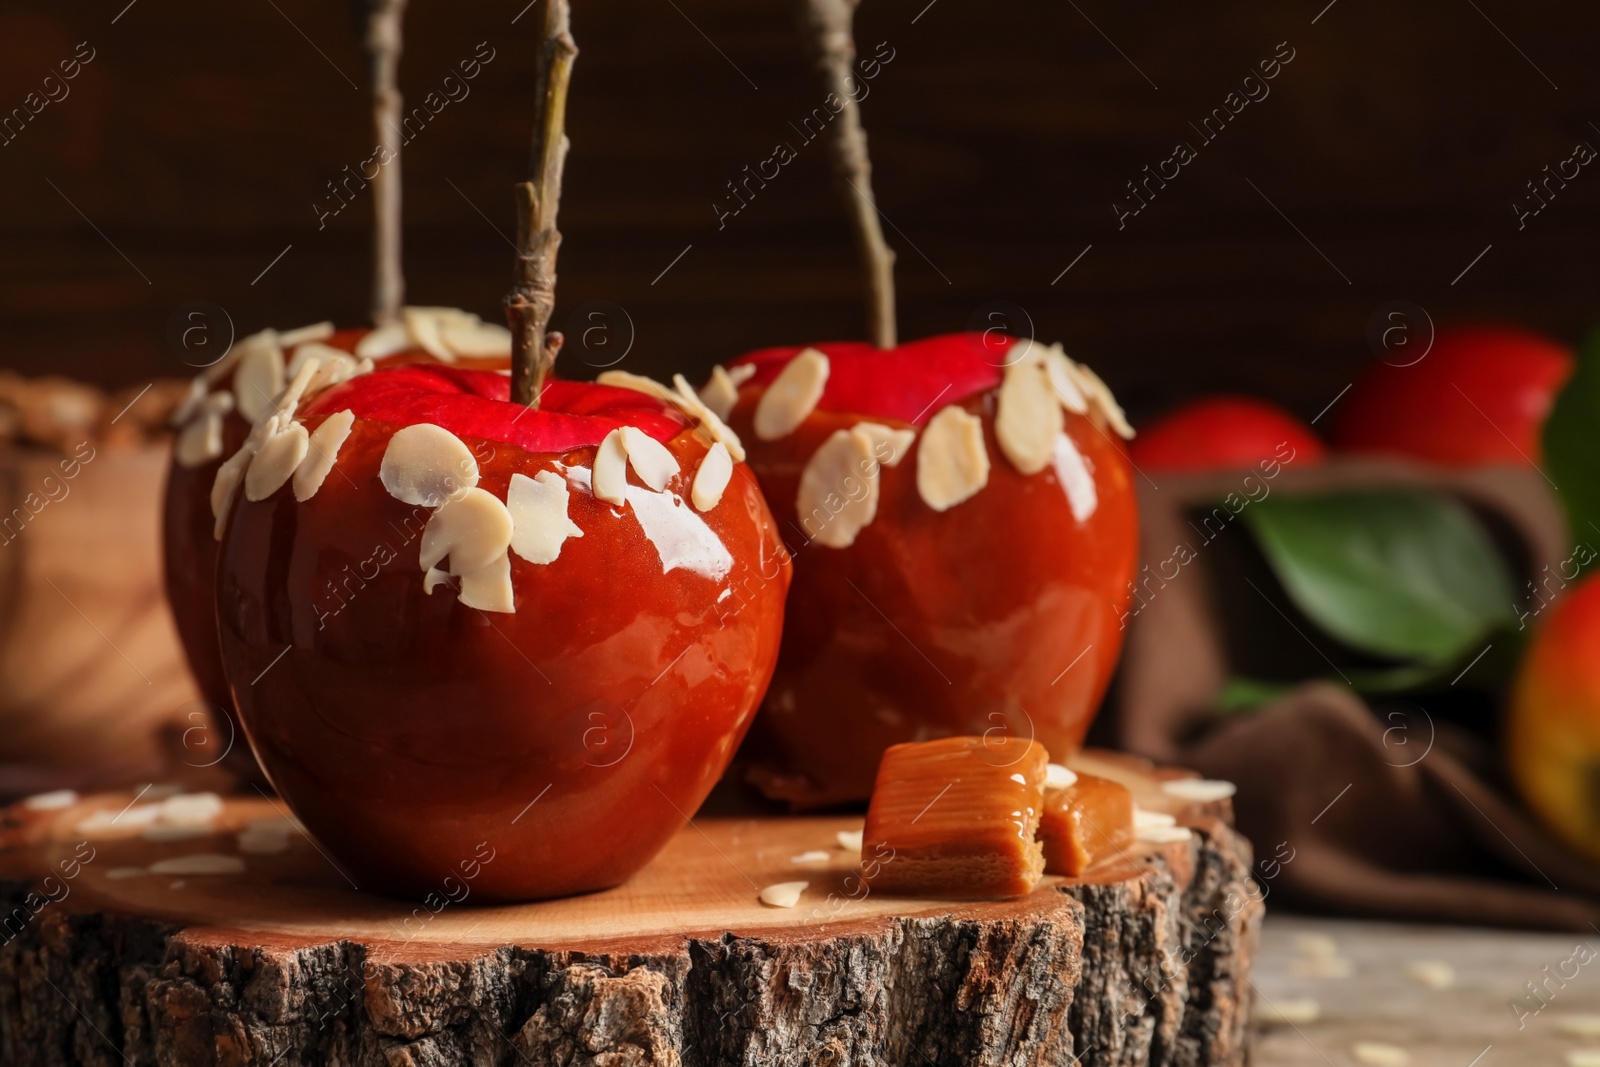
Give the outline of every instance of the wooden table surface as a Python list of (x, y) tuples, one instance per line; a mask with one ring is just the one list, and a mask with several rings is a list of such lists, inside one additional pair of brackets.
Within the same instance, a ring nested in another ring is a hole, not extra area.
[[(1580, 945), (1600, 957), (1600, 937), (1306, 918), (1270, 912), (1270, 903), (1254, 975), (1258, 1002), (1253, 1062), (1256, 1067), (1345, 1067), (1362, 1063), (1352, 1048), (1357, 1042), (1380, 1042), (1407, 1050), (1411, 1067), (1563, 1067), (1571, 1053), (1600, 1049), (1600, 1035), (1586, 1038), (1569, 1034), (1581, 1015), (1600, 1025), (1600, 958), (1586, 964), (1566, 963)], [(1284, 1009), (1309, 998), (1318, 1002), (1320, 1018), (1292, 1025), (1264, 1021), (1263, 1000)], [(1349, 977), (1318, 977), (1308, 972), (1324, 968), (1308, 962), (1319, 949), (1312, 939), (1333, 938), (1338, 958), (1350, 962)], [(1407, 974), (1408, 966), (1429, 960), (1451, 964), (1456, 976), (1449, 988), (1433, 989)], [(1546, 983), (1542, 1010), (1524, 985)], [(1512, 1002), (1525, 1005), (1521, 1029)]]

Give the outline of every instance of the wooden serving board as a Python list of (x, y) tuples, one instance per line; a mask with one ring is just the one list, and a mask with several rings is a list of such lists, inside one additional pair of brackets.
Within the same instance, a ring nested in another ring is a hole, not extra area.
[[(1166, 773), (1121, 757), (1086, 753), (1073, 766), (1129, 782), (1144, 808), (1171, 812), (1196, 832), (1189, 842), (1139, 846), (1080, 880), (1050, 878), (1025, 899), (964, 904), (900, 898), (865, 891), (836, 833), (861, 828), (861, 817), (698, 818), (630, 884), (598, 894), (520, 906), (477, 906), (471, 898), (407, 904), (360, 891), (312, 840), (295, 831), (286, 852), (245, 855), (242, 874), (151, 875), (153, 862), (198, 853), (239, 855), (237, 831), (282, 809), (265, 797), (230, 798), (208, 836), (174, 842), (150, 841), (139, 828), (83, 826), (98, 811), (102, 822), (131, 803), (136, 791), (87, 797), (56, 811), (6, 810), (0, 858), (0, 1062), (9, 1065), (513, 1065), (899, 1065), (1148, 1064), (1243, 1064), (1250, 965), (1262, 912), (1247, 843), (1232, 830), (1228, 803), (1184, 804), (1159, 790)], [(810, 883), (794, 909), (761, 905), (759, 889), (784, 880)]]

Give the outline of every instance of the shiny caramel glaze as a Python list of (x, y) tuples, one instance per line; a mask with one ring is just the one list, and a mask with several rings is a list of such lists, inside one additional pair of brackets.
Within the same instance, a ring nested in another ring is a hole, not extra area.
[(922, 897), (958, 899), (998, 898), (1028, 894), (1037, 884), (1045, 864), (1036, 836), (1041, 814), (1048, 756), (1039, 743), (1012, 738), (950, 737), (934, 741), (894, 745), (883, 753), (866, 819), (862, 845), (863, 879), (876, 891)]
[(796, 492), (806, 461), (831, 434), (869, 418), (895, 428), (911, 425), (900, 420), (817, 410), (792, 434), (776, 441), (757, 440), (750, 422), (762, 388), (746, 385), (729, 422), (740, 434), (796, 566), (779, 666), (747, 751), (757, 764), (756, 781), (769, 794), (808, 808), (867, 798), (880, 755), (895, 743), (961, 734), (1005, 735), (1039, 740), (1058, 761), (1078, 750), (1114, 669), (1122, 641), (1121, 619), (1137, 557), (1137, 511), (1130, 467), (1105, 430), (1083, 416), (1068, 414), (1055, 463), (1036, 475), (1023, 476), (1005, 459), (994, 436), (995, 392), (989, 389), (959, 402), (982, 419), (990, 467), (987, 487), (942, 514), (926, 506), (916, 488), (917, 446), (895, 467), (881, 467), (878, 515), (847, 549), (818, 545), (796, 512)]
[(1124, 858), (1134, 841), (1134, 801), (1131, 791), (1119, 782), (1080, 773), (1072, 786), (1046, 791), (1039, 831), (1047, 873), (1080, 876), (1095, 863), (1108, 858)]
[[(485, 900), (537, 899), (617, 885), (646, 863), (691, 816), (724, 770), (758, 705), (776, 658), (790, 567), (778, 549), (775, 526), (748, 471), (738, 467), (719, 505), (704, 514), (663, 497), (648, 533), (632, 506), (616, 509), (573, 487), (569, 517), (583, 529), (548, 566), (511, 556), (516, 612), (486, 613), (461, 605), (448, 584), (425, 595), (418, 544), (430, 511), (392, 498), (378, 479), (379, 464), (396, 425), (358, 419), (319, 492), (300, 504), (285, 487), (260, 502), (236, 501), (219, 559), (217, 605), (224, 657), (246, 734), (275, 788), (362, 888), (415, 898), (435, 891), (465, 863), (476, 863), (473, 893)], [(588, 469), (596, 449), (534, 455), (499, 441), (465, 437), (482, 473), (478, 486), (505, 500), (511, 474)], [(667, 443), (683, 468), (667, 488), (683, 498), (708, 444), (686, 428)], [(332, 390), (304, 419), (311, 429), (341, 402)], [(706, 537), (726, 548), (726, 573), (706, 563)], [(359, 389), (383, 372), (335, 388)], [(664, 556), (680, 564), (664, 573)]]
[[(163, 555), (165, 584), (182, 647), (203, 699), (216, 720), (212, 725), (218, 737), (185, 740), (193, 762), (214, 761), (214, 753), (226, 750), (225, 766), (241, 776), (264, 781), (239, 727), (221, 658), (214, 603), (217, 550), (210, 496), (219, 466), (240, 447), (250, 430), (249, 424), (235, 409), (223, 418), (223, 450), (219, 457), (193, 468), (171, 460), (163, 500)], [(384, 367), (434, 363), (436, 358), (419, 349), (410, 349), (385, 358), (379, 364)], [(351, 352), (369, 329), (340, 330), (320, 343)], [(461, 359), (456, 366), (488, 368), (509, 366), (509, 356), (503, 359)], [(231, 374), (217, 384), (231, 389)]]

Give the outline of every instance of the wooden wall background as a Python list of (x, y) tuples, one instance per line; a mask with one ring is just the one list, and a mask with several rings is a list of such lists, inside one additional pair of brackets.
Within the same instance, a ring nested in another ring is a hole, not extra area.
[[(1410, 299), (1439, 320), (1498, 315), (1572, 337), (1600, 317), (1600, 163), (1590, 165), (1520, 231), (1511, 204), (1582, 140), (1600, 149), (1594, 7), (1548, 0), (1334, 0), (1159, 3), (866, 0), (857, 25), (864, 51), (883, 40), (896, 52), (865, 100), (881, 202), (899, 252), (903, 336), (961, 329), (988, 300), (1010, 300), (1107, 377), (1137, 413), (1200, 390), (1249, 387), (1314, 416), (1368, 359), (1367, 322), (1383, 303)], [(370, 154), (364, 64), (344, 5), (323, 0), (10, 1), (0, 13), (0, 111), (16, 107), (83, 40), (96, 52), (69, 89), (0, 151), (0, 362), (29, 373), (68, 373), (119, 385), (187, 371), (164, 340), (174, 309), (193, 299), (222, 305), (240, 330), (365, 315), (369, 202), (363, 197), (319, 232), (313, 206), (328, 181)], [(588, 300), (625, 307), (637, 334), (625, 367), (653, 374), (680, 367), (693, 375), (747, 347), (860, 334), (853, 255), (815, 143), (720, 231), (712, 205), (745, 164), (756, 165), (819, 100), (785, 3), (767, 0), (576, 0), (574, 26), (582, 52), (575, 78), (557, 324)], [(407, 269), (412, 302), (459, 304), (492, 316), (510, 275), (511, 186), (525, 164), (536, 9), (513, 21), (528, 0), (411, 0), (402, 82), (413, 105), (486, 40), (496, 58), (406, 149)], [(1128, 180), (1170, 152), (1281, 41), (1295, 52), (1263, 101), (1251, 104), (1122, 231), (1110, 206)]]

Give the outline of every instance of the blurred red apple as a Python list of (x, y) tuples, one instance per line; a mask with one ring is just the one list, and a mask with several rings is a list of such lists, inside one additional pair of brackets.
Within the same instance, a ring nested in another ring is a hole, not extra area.
[(215, 497), (223, 522), (216, 595), (224, 661), (249, 743), (280, 795), (365, 888), (411, 897), (438, 890), (442, 879), (473, 862), (472, 899), (530, 900), (614, 886), (646, 863), (684, 824), (725, 769), (762, 698), (777, 655), (789, 572), (772, 519), (749, 472), (732, 460), (739, 442), (688, 395), (683, 404), (701, 426), (660, 398), (597, 384), (549, 381), (537, 409), (510, 402), (506, 375), (439, 366), (379, 370), (329, 387), (297, 407), (296, 383), (219, 474)]
[(880, 756), (893, 743), (963, 734), (1036, 739), (1060, 759), (1080, 745), (1117, 660), (1122, 637), (1119, 624), (1137, 554), (1136, 505), (1128, 464), (1112, 437), (1127, 424), (1100, 379), (1056, 349), (978, 333), (930, 338), (885, 349), (851, 342), (761, 350), (716, 370), (702, 395), (743, 436), (752, 468), (794, 553), (795, 574), (777, 673), (751, 743), (758, 783), (768, 794), (807, 807), (868, 797)]
[(1139, 436), (1129, 444), (1129, 453), (1138, 468), (1152, 472), (1190, 472), (1253, 467), (1268, 459), (1281, 459), (1280, 451), (1287, 444), (1297, 465), (1317, 464), (1325, 457), (1326, 447), (1309, 426), (1285, 409), (1264, 400), (1240, 396), (1217, 396), (1191, 400), (1139, 429)]
[(1451, 466), (1534, 465), (1542, 462), (1541, 429), (1555, 397), (1575, 365), (1572, 347), (1530, 330), (1508, 326), (1481, 325), (1441, 329), (1425, 356), (1409, 366), (1375, 363), (1357, 382), (1342, 403), (1332, 440), (1343, 450), (1395, 454)]

